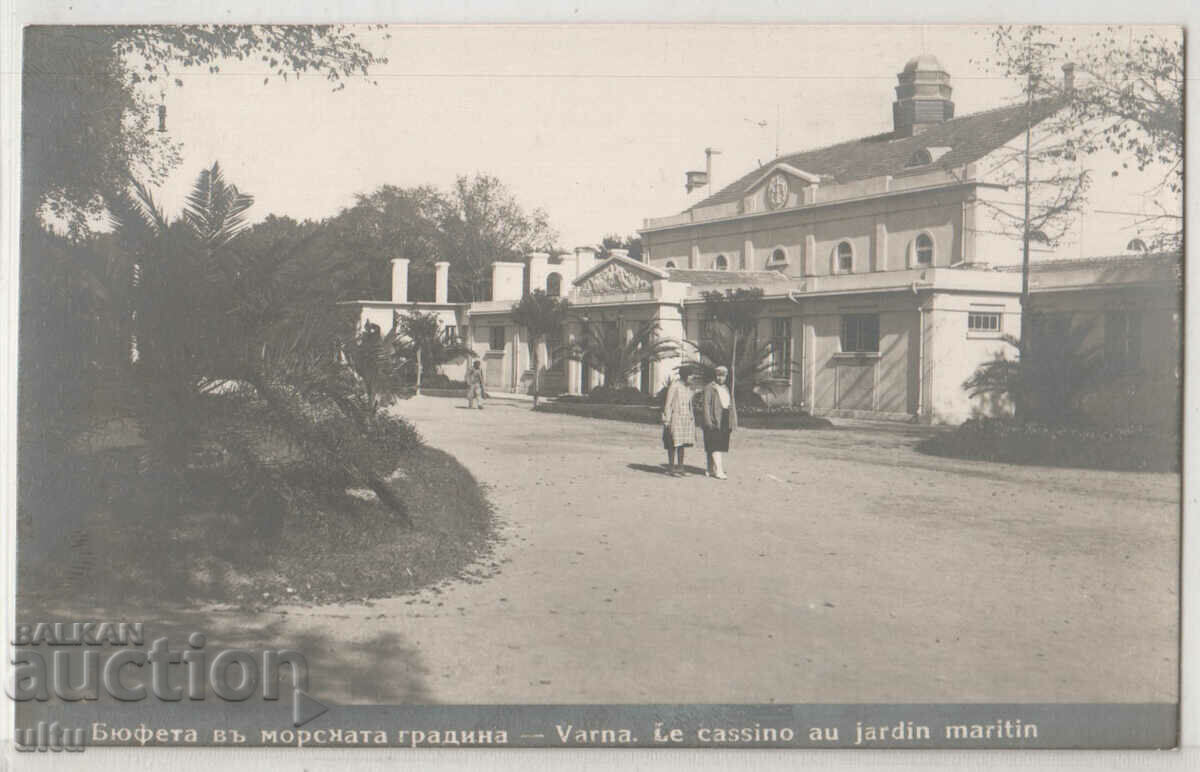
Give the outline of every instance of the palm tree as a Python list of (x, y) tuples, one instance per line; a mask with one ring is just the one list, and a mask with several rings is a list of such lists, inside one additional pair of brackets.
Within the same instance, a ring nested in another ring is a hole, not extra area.
[[(1105, 360), (1103, 349), (1087, 342), (1093, 327), (1087, 322), (1064, 320), (1058, 325), (1052, 317), (1038, 335), (1031, 333), (1025, 346), (1015, 336), (1007, 335), (1002, 339), (1020, 353), (1017, 359), (1009, 359), (1003, 352), (979, 367), (962, 386), (973, 397), (981, 397), (997, 402), (1003, 399), (1010, 401), (1017, 418), (1022, 421), (1033, 420), (1053, 425), (1077, 423), (1083, 420), (1082, 401), (1086, 394), (1113, 378), (1113, 370)], [(1039, 323), (1035, 318), (1030, 328)]]
[(534, 379), (534, 407), (536, 408), (540, 394), (540, 374), (541, 364), (538, 360), (538, 344), (548, 339), (561, 329), (566, 320), (568, 309), (567, 299), (548, 295), (543, 289), (537, 289), (524, 296), (521, 301), (513, 306), (512, 317), (517, 324), (526, 328), (530, 348)]
[[(219, 387), (243, 385), (246, 399), (258, 399), (262, 407), (249, 421), (243, 434), (267, 431), (282, 432), (300, 449), (314, 473), (324, 475), (324, 482), (312, 478), (307, 484), (329, 488), (363, 486), (371, 488), (402, 524), (411, 524), (403, 501), (383, 478), (390, 470), (378, 470), (368, 434), (383, 430), (370, 418), (376, 400), (372, 397), (367, 411), (356, 410), (347, 396), (360, 387), (350, 367), (337, 366), (328, 346), (314, 345), (313, 330), (295, 330), (280, 321), (286, 301), (278, 276), (291, 254), (242, 255), (235, 248), (251, 198), (225, 182), (216, 164), (199, 175), (182, 218), (171, 223), (143, 185), (132, 180), (130, 190), (109, 197), (115, 229), (131, 254), (136, 278), (132, 301), (138, 347), (131, 368), (138, 391), (137, 415), (148, 448), (143, 465), (159, 479), (160, 506), (165, 512), (178, 510), (191, 455), (209, 418), (206, 400)], [(233, 432), (219, 442), (242, 463), (236, 486), (262, 496), (289, 498), (269, 459), (256, 458), (250, 444)], [(344, 420), (330, 420), (305, 397), (323, 395), (344, 415)]]
[(687, 368), (706, 382), (715, 380), (715, 370), (719, 365), (729, 369), (730, 377), (729, 386), (736, 402), (746, 405), (755, 403), (757, 394), (765, 391), (774, 392), (786, 386), (786, 382), (773, 372), (775, 351), (769, 343), (760, 344), (751, 337), (738, 346), (730, 329), (718, 326), (711, 331), (710, 336), (699, 341), (685, 341), (684, 345), (689, 350), (680, 368)]
[(618, 323), (585, 323), (579, 341), (561, 348), (562, 355), (571, 360), (580, 362), (588, 367), (603, 373), (607, 385), (614, 388), (626, 384), (631, 376), (639, 371), (644, 363), (670, 358), (678, 355), (679, 345), (676, 341), (659, 337), (660, 327), (657, 322), (645, 321), (637, 326), (629, 337), (623, 337)]
[(423, 313), (413, 308), (405, 314), (394, 313), (395, 355), (402, 366), (412, 365), (415, 369), (415, 393), (420, 396), (423, 373), (426, 367), (435, 369), (445, 363), (461, 357), (474, 355), (474, 351), (456, 339), (449, 338), (440, 326), (438, 315), (431, 313)]

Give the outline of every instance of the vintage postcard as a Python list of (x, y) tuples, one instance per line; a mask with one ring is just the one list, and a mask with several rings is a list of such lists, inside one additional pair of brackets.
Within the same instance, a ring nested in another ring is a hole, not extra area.
[(1180, 27), (755, 25), (227, 26), (27, 26), (22, 29), (16, 493), (16, 609), (5, 656), (17, 751), (71, 753), (98, 746), (391, 748), (1160, 749), (1179, 743), (1184, 33)]

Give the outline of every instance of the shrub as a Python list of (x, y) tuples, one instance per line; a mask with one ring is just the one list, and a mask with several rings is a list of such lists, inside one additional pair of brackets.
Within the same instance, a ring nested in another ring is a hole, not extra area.
[(655, 398), (646, 395), (636, 388), (625, 386), (620, 387), (600, 386), (591, 390), (586, 397), (587, 402), (593, 404), (644, 405), (653, 404)]
[(1111, 470), (1178, 472), (1180, 467), (1180, 442), (1177, 432), (1137, 426), (1109, 429), (1057, 426), (1004, 418), (975, 418), (967, 421), (954, 431), (926, 440), (918, 446), (921, 451), (937, 455), (1012, 463)]
[(464, 391), (468, 388), (465, 381), (451, 379), (450, 377), (442, 373), (438, 372), (430, 374), (424, 376), (422, 386), (434, 389), (460, 389)]

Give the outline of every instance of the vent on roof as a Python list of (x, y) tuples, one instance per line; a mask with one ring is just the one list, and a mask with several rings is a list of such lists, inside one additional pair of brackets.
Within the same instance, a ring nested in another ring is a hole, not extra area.
[(910, 168), (920, 166), (931, 164), (933, 160), (932, 156), (929, 150), (924, 148), (919, 148), (912, 156), (906, 164), (906, 168)]

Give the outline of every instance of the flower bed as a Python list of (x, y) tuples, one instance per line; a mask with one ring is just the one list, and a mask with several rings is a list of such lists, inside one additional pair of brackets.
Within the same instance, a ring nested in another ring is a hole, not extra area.
[(1178, 433), (1141, 427), (1114, 429), (1051, 426), (1034, 423), (1021, 423), (1011, 419), (970, 419), (955, 430), (924, 441), (917, 447), (923, 452), (937, 455), (1012, 463), (1127, 471), (1179, 472), (1180, 467), (1180, 446)]
[[(661, 423), (661, 408), (651, 405), (591, 403), (577, 399), (560, 399), (541, 402), (535, 410), (543, 412), (656, 425)], [(766, 429), (819, 429), (832, 428), (833, 424), (829, 420), (812, 416), (796, 408), (747, 408), (738, 412), (739, 426), (743, 428)]]

